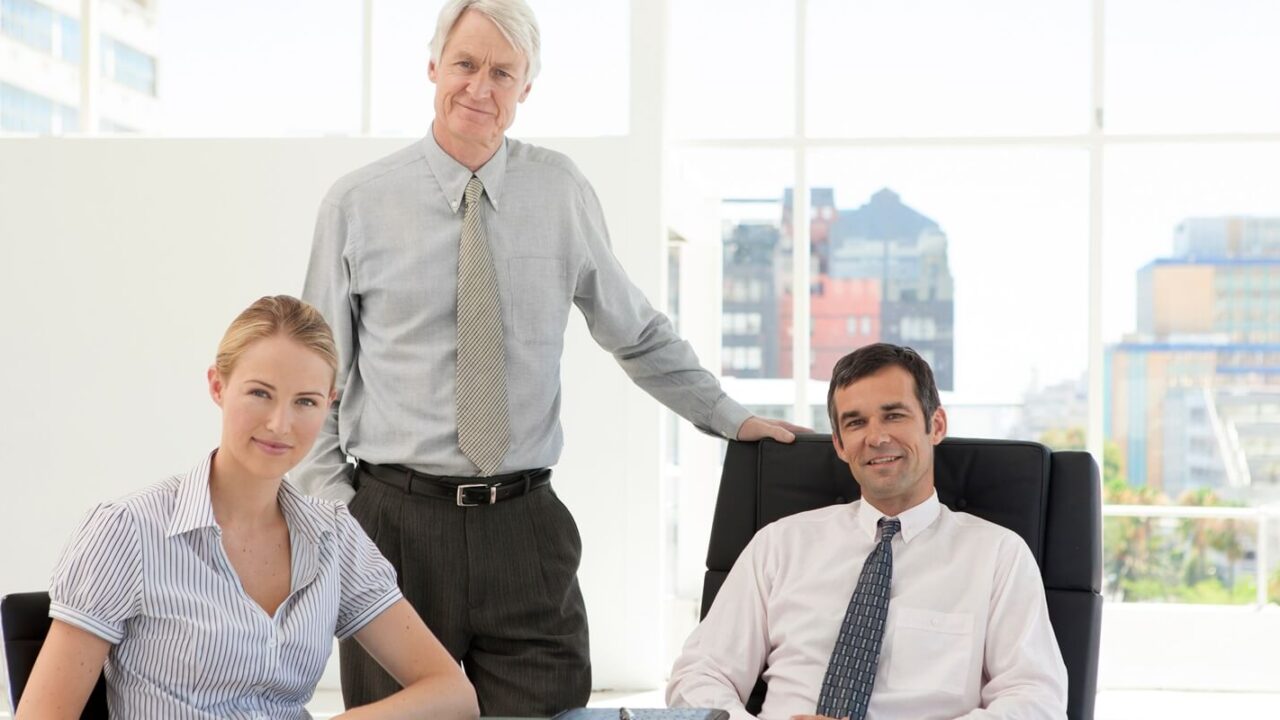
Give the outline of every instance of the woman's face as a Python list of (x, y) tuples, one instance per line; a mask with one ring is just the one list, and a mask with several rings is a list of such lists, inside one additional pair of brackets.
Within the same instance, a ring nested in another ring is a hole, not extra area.
[(321, 356), (286, 336), (277, 335), (254, 342), (244, 351), (228, 377), (224, 378), (212, 367), (208, 373), (210, 394), (223, 411), (222, 436), (218, 454), (221, 466), (238, 475), (267, 480), (276, 480), (303, 459), (310, 450), (327, 416), (334, 394), (332, 389), (333, 371)]

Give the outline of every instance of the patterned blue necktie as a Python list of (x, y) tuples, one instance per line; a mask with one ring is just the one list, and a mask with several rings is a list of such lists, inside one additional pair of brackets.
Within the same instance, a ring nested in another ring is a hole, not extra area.
[(831, 718), (848, 718), (852, 720), (864, 720), (874, 684), (887, 615), (892, 575), (892, 557), (891, 540), (901, 527), (900, 520), (881, 518), (878, 522), (880, 541), (867, 558), (851, 598), (824, 677), (817, 707), (817, 714)]

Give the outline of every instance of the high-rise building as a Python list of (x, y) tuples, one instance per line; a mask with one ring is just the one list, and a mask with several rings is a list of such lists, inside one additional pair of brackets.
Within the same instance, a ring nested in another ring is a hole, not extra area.
[(780, 377), (779, 353), (783, 345), (779, 323), (778, 278), (775, 270), (781, 234), (775, 222), (739, 222), (727, 228), (723, 248), (722, 357), (722, 374), (743, 378)]
[(1174, 233), (1174, 256), (1185, 258), (1222, 258), (1226, 257), (1243, 258), (1280, 258), (1280, 218), (1234, 217), (1212, 217), (1208, 218), (1190, 218), (1179, 224)]
[(932, 366), (939, 389), (954, 390), (954, 319), (953, 278), (950, 272), (947, 253), (948, 241), (936, 222), (904, 204), (896, 193), (886, 188), (874, 194), (868, 203), (854, 210), (841, 210), (830, 231), (827, 274), (834, 281), (863, 280), (874, 281), (879, 287), (879, 340), (915, 348)]
[[(47, 134), (77, 133), (81, 129), (81, 71), (85, 64), (82, 50), (83, 28), (80, 0), (0, 0), (0, 132)], [(151, 131), (158, 125), (157, 76), (157, 0), (95, 0), (94, 24), (98, 28), (96, 61), (98, 78), (95, 97), (98, 120), (96, 130), (108, 132)]]
[(1156, 486), (1172, 497), (1199, 487), (1215, 488), (1236, 499), (1262, 501), (1280, 498), (1280, 218), (1217, 217), (1187, 219), (1174, 232), (1175, 257), (1155, 259), (1137, 272), (1137, 330), (1106, 350), (1107, 393), (1106, 432), (1119, 446), (1130, 484)]
[[(812, 188), (810, 223), (811, 255), (809, 377), (826, 380), (835, 362), (852, 349), (881, 340), (913, 346), (933, 365), (940, 388), (954, 389), (952, 280), (947, 259), (947, 239), (935, 222), (903, 204), (897, 194), (887, 189), (877, 192), (866, 205), (850, 210), (838, 210), (832, 188)], [(728, 223), (724, 234), (722, 368), (726, 375), (748, 378), (789, 377), (793, 372), (792, 344), (791, 235), (792, 191), (783, 194), (780, 216), (766, 218), (756, 211), (751, 219)], [(727, 205), (777, 207), (777, 201), (730, 200)]]

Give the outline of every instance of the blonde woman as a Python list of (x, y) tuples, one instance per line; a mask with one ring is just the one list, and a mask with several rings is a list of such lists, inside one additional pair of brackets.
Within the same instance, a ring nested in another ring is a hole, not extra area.
[(394, 571), (343, 505), (302, 496), (283, 477), (310, 449), (333, 401), (337, 355), (329, 327), (315, 308), (289, 296), (259, 299), (235, 319), (223, 338), (207, 377), (210, 396), (222, 410), (221, 444), (191, 470), (117, 501), (99, 505), (77, 530), (57, 566), (50, 589), (52, 626), (17, 711), (17, 718), (78, 718), (104, 664), (112, 716), (149, 718), (309, 718), (305, 709), (324, 668), (335, 638), (355, 638), (404, 688), (379, 702), (350, 710), (341, 718), (477, 717), (475, 693), (459, 668), (399, 592)]

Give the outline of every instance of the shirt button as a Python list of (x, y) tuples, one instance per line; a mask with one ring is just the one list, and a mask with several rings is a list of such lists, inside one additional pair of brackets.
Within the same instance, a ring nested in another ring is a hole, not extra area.
[(278, 643), (277, 638), (273, 636), (273, 637), (269, 638), (266, 645), (270, 648), (275, 648)]

